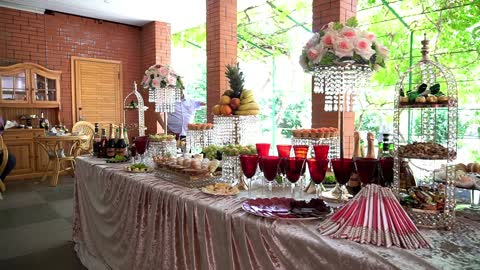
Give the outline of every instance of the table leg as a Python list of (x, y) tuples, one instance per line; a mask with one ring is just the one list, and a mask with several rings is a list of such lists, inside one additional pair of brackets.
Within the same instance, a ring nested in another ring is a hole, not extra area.
[(61, 167), (60, 161), (57, 156), (56, 159), (54, 161), (54, 170), (51, 181), (51, 186), (56, 186), (58, 182), (59, 175)]
[(45, 181), (47, 176), (48, 176), (48, 174), (50, 167), (51, 161), (50, 156), (47, 164), (46, 169), (47, 170), (45, 170), (43, 175), (41, 179), (41, 182), (44, 182)]

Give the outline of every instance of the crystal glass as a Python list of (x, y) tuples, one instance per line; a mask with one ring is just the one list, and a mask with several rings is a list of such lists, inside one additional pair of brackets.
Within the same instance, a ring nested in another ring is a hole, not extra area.
[(292, 145), (277, 145), (276, 148), (277, 146), (278, 155), (281, 159), (279, 167), (281, 176), (282, 176), (282, 188), (283, 192), (285, 192), (286, 182), (286, 164), (284, 159), (282, 158), (286, 158), (290, 157), (291, 149), (292, 149)]
[(349, 180), (352, 173), (354, 169), (354, 161), (351, 159), (344, 158), (344, 159), (339, 158), (337, 159), (332, 159), (331, 162), (333, 171), (337, 182), (340, 186), (340, 200), (343, 200), (343, 187)]
[(282, 158), (290, 157), (291, 149), (292, 149), (292, 145), (279, 145), (275, 146), (277, 147), (278, 156)]
[(311, 159), (307, 159), (308, 166), (311, 179), (315, 185), (316, 191), (316, 196), (317, 198), (321, 198), (321, 189), (322, 191), (321, 183), (324, 181), (329, 161), (328, 159), (323, 159), (309, 158)]
[(240, 162), (242, 170), (242, 171), (245, 176), (249, 181), (248, 185), (248, 195), (251, 199), (252, 185), (253, 180), (251, 179), (255, 174), (257, 169), (258, 159), (258, 155), (247, 155), (243, 154), (245, 155), (240, 155)]
[[(284, 158), (286, 167), (286, 174), (287, 178), (291, 184), (291, 197), (294, 198), (295, 196), (295, 189), (296, 183), (304, 173), (305, 169), (304, 170), (305, 164), (305, 159), (303, 158), (297, 158), (291, 157), (293, 158)], [(302, 189), (301, 188), (300, 194), (300, 198), (303, 197), (301, 193), (302, 193)]]
[(269, 154), (270, 144), (268, 143), (257, 143), (256, 146), (257, 154), (261, 157), (270, 155)]
[(385, 186), (391, 186), (393, 183), (393, 171), (394, 161), (393, 157), (386, 157), (380, 159), (381, 174), (381, 178), (380, 185)]
[(271, 198), (272, 196), (272, 183), (275, 179), (278, 173), (280, 161), (280, 158), (277, 156), (265, 156), (260, 159), (262, 159), (263, 167), (263, 174), (265, 178), (268, 182), (269, 197)]
[(315, 158), (320, 159), (327, 159), (329, 151), (329, 145), (319, 144), (321, 145), (314, 145), (313, 147), (315, 155)]
[(370, 184), (375, 182), (374, 175), (378, 167), (380, 161), (378, 159), (366, 158), (356, 158), (354, 162), (358, 177), (363, 184), (364, 185)]
[(296, 158), (299, 158), (306, 159), (307, 157), (309, 146), (307, 145), (295, 145), (293, 146), (294, 152), (294, 154)]

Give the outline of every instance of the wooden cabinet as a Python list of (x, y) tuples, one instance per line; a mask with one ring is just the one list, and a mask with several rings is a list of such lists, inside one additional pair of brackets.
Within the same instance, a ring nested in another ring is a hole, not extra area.
[(0, 107), (18, 107), (41, 108), (60, 108), (60, 80), (61, 72), (48, 69), (39, 65), (32, 63), (21, 63), (6, 67), (0, 67)]
[(7, 146), (9, 153), (13, 154), (16, 158), (16, 167), (7, 178), (7, 180), (25, 179), (41, 177), (46, 169), (48, 161), (48, 156), (40, 146), (34, 142), (34, 138), (45, 133), (43, 129), (6, 129), (3, 135), (4, 142)]

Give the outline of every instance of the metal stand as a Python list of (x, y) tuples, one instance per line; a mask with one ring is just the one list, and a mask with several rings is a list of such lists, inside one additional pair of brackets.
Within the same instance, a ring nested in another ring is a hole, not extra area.
[[(146, 130), (144, 114), (148, 107), (144, 106), (144, 102), (142, 97), (140, 93), (137, 90), (137, 84), (134, 80), (134, 90), (126, 96), (123, 103), (124, 117), (123, 116), (125, 126), (128, 126), (126, 122), (126, 111), (129, 110), (138, 110), (138, 126), (139, 136), (144, 136), (145, 134), (145, 130)], [(128, 102), (127, 104), (127, 100), (132, 96), (134, 96), (137, 100), (137, 108), (130, 108)]]

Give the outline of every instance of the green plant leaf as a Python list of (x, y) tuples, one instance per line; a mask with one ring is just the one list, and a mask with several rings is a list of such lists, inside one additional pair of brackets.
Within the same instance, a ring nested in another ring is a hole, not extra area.
[(333, 26), (333, 29), (337, 31), (342, 29), (343, 28), (343, 24), (342, 24), (339, 22), (335, 22)]
[(359, 24), (357, 18), (354, 16), (350, 18), (346, 21), (345, 25), (351, 27), (358, 27)]

